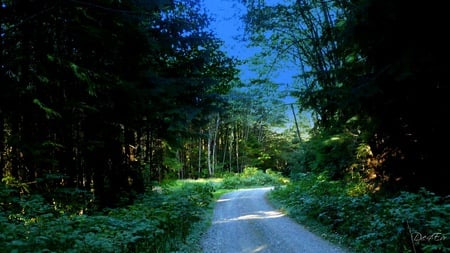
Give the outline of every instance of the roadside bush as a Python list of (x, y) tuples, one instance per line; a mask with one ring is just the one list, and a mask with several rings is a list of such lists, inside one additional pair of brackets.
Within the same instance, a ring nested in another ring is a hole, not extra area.
[(204, 216), (205, 208), (213, 199), (214, 186), (207, 184), (198, 184), (190, 183), (186, 184), (167, 186), (161, 192), (149, 191), (130, 206), (106, 210), (101, 213), (89, 215), (57, 211), (53, 206), (45, 202), (44, 198), (39, 195), (27, 195), (16, 199), (11, 197), (11, 189), (1, 188), (0, 215), (0, 245), (2, 245), (2, 252), (71, 252), (75, 253), (86, 252), (109, 252), (113, 253), (128, 252), (175, 252), (185, 241), (192, 227)]
[(316, 221), (329, 231), (328, 234), (337, 234), (344, 238), (350, 248), (358, 252), (450, 252), (450, 235), (448, 229), (450, 225), (450, 198), (439, 196), (423, 188), (418, 193), (406, 192), (400, 192), (395, 196), (379, 196), (368, 193), (355, 196), (349, 195), (348, 187), (352, 187), (352, 184), (345, 184), (340, 181), (332, 181), (322, 174), (311, 174), (301, 175), (298, 181), (283, 188), (277, 188), (271, 192), (271, 197), (294, 218), (302, 222), (310, 220)]
[(224, 176), (222, 183), (221, 188), (228, 189), (235, 189), (245, 187), (270, 186), (277, 186), (285, 184), (289, 181), (283, 177), (281, 173), (275, 172), (269, 169), (264, 172), (255, 167), (245, 167), (243, 173), (239, 174), (228, 174)]

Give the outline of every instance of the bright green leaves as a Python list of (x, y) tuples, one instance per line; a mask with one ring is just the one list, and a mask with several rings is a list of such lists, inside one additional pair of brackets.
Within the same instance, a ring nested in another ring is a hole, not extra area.
[(89, 95), (94, 96), (96, 95), (96, 91), (97, 85), (96, 83), (92, 81), (92, 77), (98, 77), (98, 75), (94, 74), (90, 71), (88, 69), (84, 69), (74, 63), (69, 63), (69, 66), (76, 78), (80, 81), (86, 84), (87, 84), (87, 89), (86, 89)]
[[(448, 198), (438, 196), (424, 189), (416, 193), (406, 192), (401, 192), (392, 196), (379, 196), (373, 197), (369, 195), (370, 187), (363, 179), (353, 178), (347, 182), (334, 181), (322, 174), (309, 173), (299, 175), (298, 180), (284, 188), (279, 188), (272, 192), (270, 197), (275, 199), (292, 217), (307, 225), (312, 221), (321, 223), (327, 230), (320, 232), (330, 238), (337, 239), (358, 252), (410, 252), (413, 248), (418, 251), (429, 252), (445, 252), (449, 250), (448, 233), (445, 229), (450, 226), (448, 217), (450, 208)], [(433, 240), (427, 240), (425, 236), (430, 236)]]
[[(179, 186), (167, 186), (163, 192), (150, 191), (132, 205), (95, 214), (84, 214), (78, 210), (67, 213), (58, 211), (60, 207), (56, 199), (52, 205), (48, 204), (42, 196), (36, 194), (20, 199), (6, 198), (10, 195), (15, 195), (0, 184), (0, 196), (9, 202), (1, 202), (0, 222), (0, 242), (3, 251), (10, 252), (93, 252), (91, 251), (118, 253), (124, 252), (169, 252), (176, 251), (185, 241), (191, 229), (197, 221), (201, 220), (205, 214), (205, 209), (213, 199), (214, 186), (208, 184), (185, 183)], [(1, 180), (7, 183), (9, 187), (21, 190), (22, 186), (8, 177)], [(77, 193), (75, 189), (71, 191)]]
[(44, 105), (39, 99), (35, 98), (34, 100), (33, 98), (33, 103), (36, 105), (45, 112), (46, 117), (49, 119), (56, 118), (60, 118), (62, 117), (61, 114), (51, 108)]

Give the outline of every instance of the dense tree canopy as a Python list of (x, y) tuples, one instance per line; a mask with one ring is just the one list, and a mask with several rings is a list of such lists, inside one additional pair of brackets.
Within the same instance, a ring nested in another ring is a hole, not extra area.
[(208, 20), (195, 1), (151, 1), (146, 4), (130, 1), (8, 1), (3, 3), (1, 11), (2, 42), (0, 122), (1, 150), (1, 173), (6, 180), (24, 182), (29, 186), (54, 194), (56, 185), (95, 191), (95, 198), (102, 206), (117, 203), (123, 193), (126, 200), (131, 193), (143, 191), (144, 183), (164, 176), (163, 152), (164, 144), (175, 145), (190, 131), (186, 126), (201, 127), (207, 123), (209, 115), (218, 110), (221, 102), (220, 95), (226, 93), (229, 88), (228, 82), (234, 77), (233, 61), (218, 50), (221, 43), (206, 30)]
[[(448, 62), (449, 50), (447, 45), (450, 40), (437, 30), (444, 29), (445, 19), (442, 6), (433, 4), (427, 5), (402, 1), (366, 1), (364, 6), (355, 10), (352, 19), (348, 26), (353, 33), (353, 40), (361, 51), (357, 52), (365, 58), (365, 63), (370, 67), (361, 78), (357, 87), (370, 86), (374, 92), (362, 101), (363, 109), (378, 124), (371, 142), (377, 153), (387, 153), (385, 169), (391, 172), (396, 178), (407, 181), (414, 186), (425, 186), (441, 192), (449, 191), (444, 178), (447, 173), (444, 147), (449, 140), (449, 125), (446, 117), (449, 113), (449, 79), (446, 73), (450, 66)], [(428, 18), (418, 18), (426, 14)]]
[[(294, 92), (303, 110), (312, 110), (316, 117), (316, 126), (312, 141), (304, 146), (306, 155), (299, 158), (302, 170), (325, 170), (337, 177), (343, 177), (345, 173), (356, 169), (366, 177), (413, 189), (424, 186), (440, 192), (448, 191), (445, 180), (445, 152), (442, 148), (448, 141), (448, 124), (444, 116), (449, 114), (448, 94), (448, 78), (445, 72), (448, 67), (448, 39), (438, 31), (444, 29), (445, 16), (442, 12), (443, 6), (433, 4), (427, 5), (402, 1), (365, 0), (361, 1), (337, 1), (301, 0), (272, 5), (259, 1), (243, 1), (249, 9), (245, 18), (250, 41), (264, 49), (260, 57), (276, 55), (276, 59), (289, 60), (298, 66), (298, 88)], [(430, 16), (424, 17), (427, 12)]]
[[(285, 183), (291, 180), (287, 187), (275, 187), (274, 195), (291, 215), (315, 220), (327, 227), (332, 235), (343, 234), (355, 248), (370, 252), (407, 252), (430, 252), (445, 251), (450, 247), (446, 236), (449, 216), (446, 149), (450, 127), (446, 117), (450, 114), (449, 67), (449, 40), (446, 35), (446, 6), (442, 3), (423, 3), (400, 0), (285, 0), (280, 2), (259, 0), (226, 0), (245, 5), (245, 43), (257, 49), (254, 56), (246, 61), (234, 59), (222, 51), (223, 44), (208, 27), (212, 19), (197, 0), (5, 0), (0, 2), (0, 212), (0, 240), (8, 251), (45, 251), (108, 252), (170, 252), (186, 242), (193, 223), (202, 219), (213, 198), (216, 184), (191, 183), (181, 186), (164, 184), (165, 179), (222, 177), (221, 188)], [(280, 85), (271, 74), (294, 65), (292, 83)], [(239, 75), (239, 67), (243, 62), (250, 65), (240, 71), (256, 70), (256, 75)], [(286, 94), (296, 99), (294, 103), (285, 101)], [(293, 116), (285, 118), (287, 109)], [(283, 126), (288, 120), (292, 128)], [(411, 231), (418, 232), (416, 240)]]
[[(0, 168), (4, 183), (20, 185), (25, 190), (38, 190), (52, 197), (59, 188), (76, 188), (94, 192), (95, 202), (102, 206), (129, 200), (153, 181), (168, 177), (202, 177), (224, 172), (241, 172), (247, 166), (258, 166), (262, 169), (273, 169), (285, 172), (326, 171), (332, 178), (341, 179), (355, 173), (372, 182), (376, 190), (382, 185), (411, 188), (425, 186), (440, 192), (446, 192), (445, 148), (448, 136), (445, 117), (448, 113), (447, 39), (429, 27), (441, 28), (444, 23), (439, 6), (421, 6), (400, 1), (365, 0), (359, 1), (329, 1), (313, 0), (287, 1), (282, 4), (266, 4), (262, 1), (241, 1), (249, 8), (245, 17), (248, 39), (262, 49), (253, 62), (265, 76), (278, 64), (288, 60), (298, 68), (291, 96), (297, 97), (300, 110), (311, 112), (315, 125), (311, 131), (302, 128), (292, 142), (292, 133), (278, 134), (270, 128), (282, 123), (283, 103), (277, 96), (277, 86), (268, 79), (237, 80), (236, 62), (220, 50), (221, 42), (208, 30), (209, 18), (196, 1), (37, 1), (3, 1), (1, 9)], [(428, 18), (418, 19), (425, 12), (436, 13)], [(300, 133), (308, 138), (298, 142)]]

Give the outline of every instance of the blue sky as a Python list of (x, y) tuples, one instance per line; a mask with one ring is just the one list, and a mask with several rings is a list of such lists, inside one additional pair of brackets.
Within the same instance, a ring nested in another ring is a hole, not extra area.
[[(224, 41), (223, 50), (231, 56), (242, 60), (246, 60), (253, 56), (258, 52), (258, 48), (250, 48), (243, 39), (244, 33), (244, 25), (240, 18), (246, 11), (246, 7), (237, 0), (203, 0), (203, 4), (211, 17), (214, 19), (211, 23), (211, 29), (216, 33), (217, 37)], [(296, 74), (292, 70), (293, 66), (287, 62), (284, 66), (290, 66), (292, 67), (277, 70), (270, 74), (271, 79), (276, 83), (285, 84), (291, 84), (293, 81), (291, 76)], [(246, 80), (259, 77), (252, 69), (245, 65), (241, 67), (241, 79)], [(273, 4), (285, 2), (288, 0), (266, 0), (266, 4)]]
[[(242, 60), (245, 60), (253, 56), (257, 53), (258, 49), (248, 47), (245, 41), (243, 41), (244, 31), (244, 25), (240, 18), (246, 11), (246, 7), (237, 0), (203, 0), (203, 5), (210, 16), (214, 19), (211, 23), (211, 29), (215, 32), (217, 37), (225, 42), (222, 49), (232, 57), (235, 57)], [(296, 74), (292, 68), (286, 68), (282, 69), (278, 69), (269, 75), (272, 82), (280, 84), (280, 90), (289, 88), (293, 81), (292, 76)], [(245, 65), (240, 66), (241, 72), (241, 79), (244, 81), (253, 78), (258, 78), (258, 74), (250, 69), (251, 67)], [(287, 124), (291, 126), (292, 120), (292, 113), (290, 107), (286, 106), (286, 114), (291, 122)], [(285, 104), (295, 103), (295, 99), (291, 97), (286, 97), (284, 100)], [(273, 0), (271, 1), (267, 1), (265, 2), (273, 4), (284, 1), (280, 0)], [(292, 64), (287, 63), (283, 66), (292, 66)]]
[(239, 17), (245, 14), (246, 9), (242, 4), (238, 3), (238, 0), (203, 0), (204, 5), (210, 16), (214, 19), (211, 24), (211, 29), (215, 32), (217, 36), (225, 42), (224, 50), (234, 57), (245, 58), (253, 54), (243, 47), (241, 40), (244, 32), (244, 24), (240, 21)]

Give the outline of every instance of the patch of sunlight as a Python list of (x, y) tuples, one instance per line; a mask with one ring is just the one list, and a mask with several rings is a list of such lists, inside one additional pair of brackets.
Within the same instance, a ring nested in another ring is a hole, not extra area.
[(253, 253), (261, 252), (265, 250), (267, 247), (267, 245), (262, 245), (258, 247), (251, 251)]
[(207, 183), (218, 184), (222, 182), (224, 180), (221, 178), (200, 178), (196, 179), (178, 179), (177, 181), (181, 182), (182, 183)]
[[(270, 186), (266, 187), (259, 187), (257, 188), (264, 191), (267, 190), (273, 190), (274, 188), (274, 186)], [(253, 191), (256, 189), (254, 188), (242, 188), (240, 189), (236, 190), (238, 191)]]
[(326, 145), (333, 145), (334, 143), (343, 141), (345, 139), (340, 135), (335, 135), (325, 140), (323, 140), (323, 144)]
[(278, 218), (284, 216), (282, 213), (274, 211), (270, 211), (268, 212), (258, 212), (258, 214), (253, 214), (240, 216), (235, 219), (237, 220), (244, 220), (259, 219)]
[(224, 223), (236, 221), (254, 220), (257, 219), (268, 219), (279, 218), (284, 216), (286, 215), (278, 211), (259, 211), (257, 212), (252, 214), (244, 215), (237, 217), (226, 219), (225, 219), (215, 222), (216, 224), (219, 223)]

